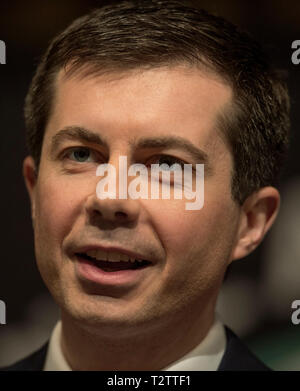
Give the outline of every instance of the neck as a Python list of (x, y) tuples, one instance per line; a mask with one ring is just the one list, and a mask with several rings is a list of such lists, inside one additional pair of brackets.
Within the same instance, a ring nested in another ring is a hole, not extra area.
[(160, 370), (182, 357), (194, 348), (204, 339), (212, 325), (214, 320), (214, 306), (206, 311), (201, 310), (201, 314), (196, 321), (193, 314), (186, 315), (180, 319), (168, 319), (168, 321), (152, 329), (141, 326), (141, 330), (132, 333), (126, 333), (123, 328), (120, 332), (102, 333), (96, 333), (76, 322), (71, 318), (66, 313), (62, 312), (62, 326), (61, 347), (64, 355), (72, 370), (103, 371), (109, 371), (122, 370), (126, 371), (135, 370)]

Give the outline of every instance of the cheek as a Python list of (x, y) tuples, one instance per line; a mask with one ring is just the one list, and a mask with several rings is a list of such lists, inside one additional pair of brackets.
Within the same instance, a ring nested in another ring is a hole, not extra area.
[(215, 248), (218, 242), (226, 242), (226, 238), (230, 237), (234, 226), (232, 220), (234, 216), (233, 212), (228, 205), (206, 202), (201, 210), (185, 210), (184, 205), (175, 203), (174, 204), (165, 202), (163, 208), (157, 208), (152, 211), (153, 220), (156, 220), (156, 228), (162, 241), (164, 246), (168, 249), (168, 253), (178, 254), (178, 252), (184, 252), (188, 253), (194, 249), (202, 250), (208, 247)]
[(176, 203), (169, 203), (165, 202), (164, 207), (158, 211), (153, 211), (157, 221), (156, 228), (159, 236), (164, 247), (169, 261), (166, 265), (167, 274), (182, 273), (182, 276), (190, 275), (194, 275), (195, 280), (204, 279), (208, 282), (221, 276), (229, 260), (236, 233), (236, 214), (232, 203), (229, 197), (227, 199), (206, 199), (204, 206), (201, 210), (185, 210), (184, 204)]
[(60, 181), (57, 177), (52, 179), (50, 175), (46, 180), (41, 180), (37, 189), (36, 210), (35, 232), (37, 236), (37, 244), (46, 248), (50, 251), (57, 252), (61, 247), (63, 239), (68, 235), (74, 225), (77, 218), (81, 211), (83, 195), (86, 194), (86, 189), (70, 178), (67, 182), (65, 179)]
[[(49, 174), (45, 180), (42, 176), (38, 183), (36, 195), (36, 199), (35, 226), (34, 230), (35, 240), (35, 251), (38, 269), (46, 285), (55, 298), (62, 295), (62, 291), (66, 288), (67, 281), (62, 276), (69, 272), (70, 263), (64, 258), (63, 247), (63, 241), (73, 229), (75, 229), (78, 222), (83, 203), (87, 190), (83, 184), (75, 181), (71, 177), (67, 180), (57, 176), (53, 178)], [(63, 288), (60, 281), (64, 281), (64, 286)]]

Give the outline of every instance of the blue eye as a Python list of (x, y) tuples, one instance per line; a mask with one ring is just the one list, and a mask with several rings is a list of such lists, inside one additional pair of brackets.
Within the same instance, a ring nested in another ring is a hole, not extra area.
[(91, 153), (90, 149), (80, 147), (82, 148), (76, 148), (72, 150), (68, 153), (71, 159), (72, 160), (83, 163), (92, 160), (87, 160), (91, 157)]
[(84, 149), (83, 148), (79, 149), (72, 151), (71, 156), (73, 153), (74, 159), (80, 162), (85, 162), (90, 156), (90, 151), (88, 149)]

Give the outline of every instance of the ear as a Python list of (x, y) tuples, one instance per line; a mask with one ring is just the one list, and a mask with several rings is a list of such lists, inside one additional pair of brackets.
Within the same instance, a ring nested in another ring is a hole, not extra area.
[(242, 258), (251, 253), (260, 243), (263, 239), (265, 235), (272, 225), (275, 220), (279, 210), (280, 202), (280, 196), (278, 190), (273, 187), (264, 187), (251, 195), (246, 199), (242, 207), (238, 229), (237, 242), (233, 250), (231, 259), (234, 260)]
[(35, 216), (35, 194), (37, 179), (37, 173), (34, 161), (32, 157), (31, 156), (27, 156), (24, 160), (23, 165), (23, 174), (25, 182), (26, 187), (30, 198), (31, 204), (31, 210), (33, 226), (34, 226)]

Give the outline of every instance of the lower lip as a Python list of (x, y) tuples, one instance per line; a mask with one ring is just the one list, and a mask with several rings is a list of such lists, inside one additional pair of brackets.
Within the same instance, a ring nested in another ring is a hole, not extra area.
[(94, 263), (79, 256), (76, 256), (77, 260), (76, 265), (76, 271), (79, 278), (90, 281), (96, 283), (100, 285), (131, 285), (138, 282), (147, 271), (151, 267), (149, 266), (138, 269), (131, 269), (121, 270), (110, 272), (105, 271), (101, 269), (94, 265)]

